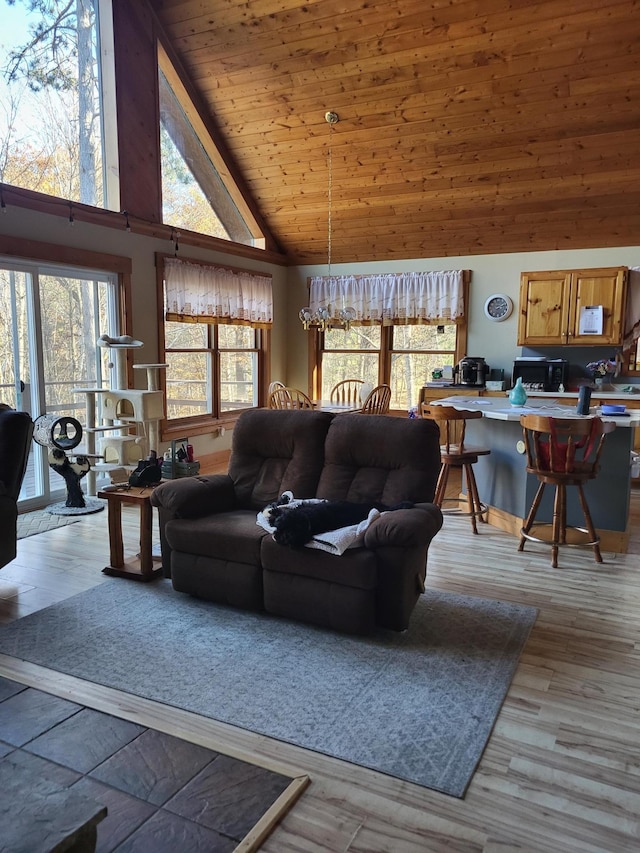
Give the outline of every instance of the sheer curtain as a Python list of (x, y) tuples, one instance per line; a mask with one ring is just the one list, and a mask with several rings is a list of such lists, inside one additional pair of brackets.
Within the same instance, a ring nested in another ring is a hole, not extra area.
[(165, 316), (166, 321), (239, 324), (260, 327), (270, 327), (273, 322), (272, 276), (174, 258), (164, 258)]
[(454, 322), (464, 316), (463, 270), (446, 271), (367, 275), (352, 275), (325, 277), (312, 277), (310, 284), (310, 309), (314, 311), (321, 307), (328, 307), (332, 318), (336, 318), (339, 311), (345, 307), (352, 307), (356, 313), (356, 323), (380, 323), (384, 322), (415, 323), (438, 320)]

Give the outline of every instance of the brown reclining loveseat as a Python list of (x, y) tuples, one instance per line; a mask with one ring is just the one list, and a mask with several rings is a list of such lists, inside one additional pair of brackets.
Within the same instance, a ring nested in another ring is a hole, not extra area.
[[(176, 590), (209, 600), (303, 621), (350, 633), (368, 633), (376, 626), (401, 631), (407, 627), (412, 610), (424, 586), (428, 545), (443, 524), (440, 510), (431, 503), (440, 466), (439, 431), (431, 420), (355, 414), (257, 409), (242, 413), (234, 429), (228, 474), (184, 478), (163, 483), (154, 490), (151, 503), (159, 508), (163, 569)], [(361, 547), (351, 548), (340, 556), (308, 548), (294, 549), (278, 544), (256, 521), (257, 513), (287, 490), (297, 498), (317, 497), (334, 501), (379, 502), (388, 505), (410, 500), (416, 507), (383, 513), (367, 527)]]

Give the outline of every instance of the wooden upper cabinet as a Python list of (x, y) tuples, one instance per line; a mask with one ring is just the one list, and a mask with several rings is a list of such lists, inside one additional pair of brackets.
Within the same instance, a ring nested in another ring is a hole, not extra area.
[[(525, 272), (521, 274), (519, 315), (517, 344), (529, 346), (562, 344), (569, 345), (609, 345), (618, 346), (622, 343), (627, 274), (627, 267), (597, 269)], [(580, 334), (581, 308), (602, 305), (603, 321), (602, 334)]]

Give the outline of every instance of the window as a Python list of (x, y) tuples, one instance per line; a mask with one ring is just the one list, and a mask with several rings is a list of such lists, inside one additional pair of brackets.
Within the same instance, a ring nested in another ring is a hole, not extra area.
[(456, 350), (457, 328), (455, 324), (441, 325), (394, 326), (389, 330), (390, 368), (388, 383), (392, 388), (391, 408), (408, 410), (412, 406), (417, 405), (420, 390), (426, 381), (430, 380), (433, 370), (447, 365), (452, 366), (456, 363)]
[(0, 181), (66, 199), (117, 210), (119, 203), (116, 181), (107, 176), (117, 174), (115, 111), (115, 92), (112, 69), (101, 68), (100, 56), (113, 56), (110, 0), (80, 0), (70, 3), (55, 0), (45, 4), (3, 4), (3, 42), (0, 51)]
[(342, 379), (359, 378), (372, 385), (383, 383), (389, 384), (392, 390), (391, 409), (406, 410), (417, 403), (420, 388), (429, 380), (434, 369), (447, 365), (454, 365), (461, 356), (458, 352), (460, 326), (446, 325), (388, 326), (352, 326), (348, 332), (336, 329), (316, 333), (318, 342), (317, 355), (322, 399), (328, 399), (333, 386)]
[(331, 389), (342, 379), (359, 378), (374, 386), (379, 384), (382, 328), (378, 326), (362, 327), (353, 325), (348, 332), (336, 329), (329, 330), (320, 335), (320, 347), (321, 391), (320, 398), (329, 400)]
[(241, 326), (166, 322), (165, 327), (166, 398), (167, 420), (173, 420), (197, 417), (220, 416), (258, 405), (259, 371), (258, 367), (261, 348), (261, 335), (259, 330)]
[[(0, 258), (0, 401), (30, 413), (34, 420), (42, 414), (73, 417), (85, 426), (87, 420), (86, 399), (78, 388), (112, 387), (128, 377), (112, 377), (108, 349), (97, 347), (97, 340), (102, 334), (118, 335), (121, 328), (120, 310), (122, 294), (118, 275), (114, 272), (78, 268), (47, 261), (40, 262), (13, 258)], [(59, 476), (50, 476), (46, 450), (33, 442), (21, 493), (21, 504), (33, 508), (49, 503), (53, 493), (63, 490)]]
[(391, 408), (406, 411), (417, 404), (420, 390), (436, 368), (453, 365), (466, 353), (467, 325), (464, 309), (468, 298), (469, 271), (446, 271), (442, 272), (348, 276), (311, 279), (310, 308), (316, 312), (320, 306), (328, 307), (331, 317), (335, 316), (335, 306), (346, 305), (353, 307), (357, 317), (369, 325), (353, 324), (348, 332), (334, 327), (322, 332), (321, 327), (310, 330), (315, 339), (314, 394), (326, 400), (336, 382), (345, 379), (360, 379), (374, 386), (381, 383), (389, 384), (392, 390)]
[(160, 331), (161, 357), (167, 365), (164, 377), (167, 415), (167, 430), (188, 430), (194, 434), (212, 429), (212, 420), (229, 418), (244, 409), (258, 406), (264, 398), (264, 379), (272, 317), (271, 276), (186, 259), (157, 255), (157, 263), (163, 286), (164, 318)]
[(164, 51), (159, 47), (159, 90), (163, 223), (247, 245), (264, 245), (263, 235), (241, 196), (189, 97)]

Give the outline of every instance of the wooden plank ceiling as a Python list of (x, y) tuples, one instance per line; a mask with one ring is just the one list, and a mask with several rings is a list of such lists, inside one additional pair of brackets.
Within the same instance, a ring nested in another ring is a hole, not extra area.
[[(151, 0), (162, 28), (208, 107), (239, 170), (282, 249), (296, 263), (327, 262), (329, 137), (331, 133), (333, 169), (332, 262), (347, 262), (640, 244), (640, 2), (629, 0), (281, 0)], [(329, 109), (341, 119), (332, 132), (324, 117)]]

